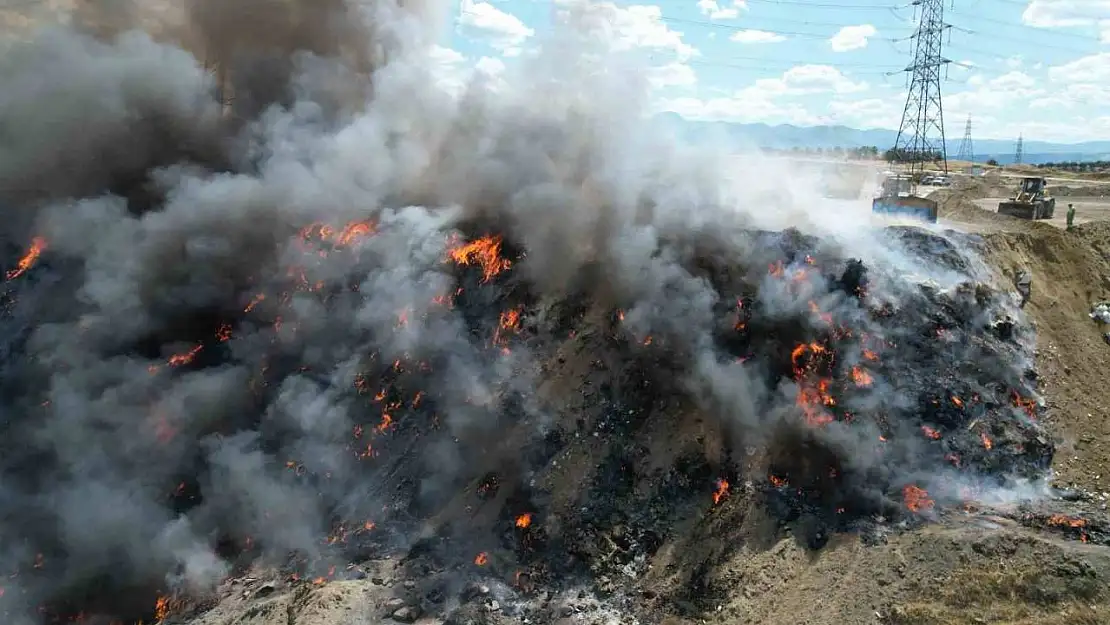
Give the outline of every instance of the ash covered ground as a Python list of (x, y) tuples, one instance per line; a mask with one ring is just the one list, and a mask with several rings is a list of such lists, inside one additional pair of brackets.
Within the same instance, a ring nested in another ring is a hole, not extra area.
[[(729, 501), (744, 499), (815, 551), (840, 532), (873, 540), (958, 509), (1032, 493), (1046, 477), (1054, 447), (1040, 425), (1030, 329), (1008, 290), (996, 290), (971, 237), (910, 227), (831, 226), (806, 197), (772, 200), (777, 184), (758, 171), (740, 194), (712, 153), (675, 148), (632, 119), (627, 94), (645, 89), (635, 73), (605, 69), (592, 38), (605, 9), (568, 4), (560, 16), (569, 25), (517, 76), (476, 75), (461, 92), (446, 90), (431, 69), (436, 7), (316, 2), (273, 14), (255, 30), (232, 30), (229, 20), (257, 2), (196, 2), (158, 42), (128, 26), (126, 10), (90, 28), (50, 29), (14, 47), (0, 62), (6, 87), (1, 106), (0, 196), (4, 269), (0, 323), (0, 568), (0, 611), (8, 622), (133, 622), (204, 603), (221, 582), (253, 566), (317, 584), (364, 574), (356, 564), (390, 554), (423, 583), (421, 611), (450, 613), (475, 577), (502, 577), (522, 596), (587, 584), (606, 595), (641, 573), (656, 550)], [(217, 101), (203, 50), (218, 52), (236, 88), (229, 112)], [(1093, 527), (1046, 515), (1035, 519), (1089, 540)], [(699, 594), (696, 570), (675, 597)]]

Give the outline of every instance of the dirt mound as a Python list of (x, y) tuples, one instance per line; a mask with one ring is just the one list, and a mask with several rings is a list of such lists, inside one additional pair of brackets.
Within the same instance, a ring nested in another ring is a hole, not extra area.
[(1049, 191), (1052, 195), (1060, 197), (1104, 197), (1110, 194), (1110, 185), (1057, 185), (1050, 185)]
[(1066, 449), (1057, 459), (1056, 469), (1064, 481), (1098, 491), (1110, 490), (1110, 422), (1105, 417), (1110, 407), (1110, 395), (1102, 381), (1110, 363), (1110, 348), (1102, 335), (1106, 329), (1096, 324), (1088, 317), (1092, 304), (1110, 296), (1110, 223), (1093, 223), (1080, 226), (1069, 232), (1038, 224), (1028, 224), (1023, 232), (996, 232), (984, 236), (985, 255), (991, 262), (1011, 275), (1016, 267), (1028, 268), (1033, 276), (1033, 295), (1025, 312), (1036, 322), (1038, 337), (1038, 364), (1042, 376), (1041, 389), (1049, 401), (1049, 424), (1066, 442)]
[(1040, 387), (1048, 402), (1049, 426), (1066, 448), (1057, 458), (1055, 468), (1063, 481), (1101, 492), (1110, 490), (1110, 425), (1103, 416), (1110, 405), (1110, 395), (1100, 382), (1110, 363), (1110, 349), (1102, 336), (1106, 329), (1090, 321), (1088, 314), (1093, 303), (1110, 297), (1110, 222), (1090, 222), (1068, 231), (1043, 223), (1016, 219), (978, 208), (964, 192), (937, 192), (942, 217), (969, 225), (984, 233), (981, 249), (987, 261), (998, 269), (1001, 283), (1010, 283), (1017, 268), (1028, 268), (1033, 276), (1033, 297), (1025, 311), (1036, 325), (1038, 337), (1037, 363), (1041, 376)]

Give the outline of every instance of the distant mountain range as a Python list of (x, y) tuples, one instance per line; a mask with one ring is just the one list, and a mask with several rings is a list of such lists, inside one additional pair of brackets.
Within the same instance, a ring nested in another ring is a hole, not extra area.
[[(656, 117), (658, 121), (670, 127), (689, 140), (703, 140), (722, 141), (744, 147), (756, 146), (769, 149), (784, 150), (795, 148), (821, 149), (875, 146), (882, 152), (894, 145), (897, 135), (897, 131), (882, 129), (858, 129), (837, 125), (803, 127), (791, 125), (746, 124), (723, 122), (691, 121), (673, 113), (664, 113)], [(1049, 162), (1110, 160), (1110, 141), (1092, 141), (1070, 144), (1025, 140), (1023, 144), (1023, 162), (1033, 164)], [(975, 161), (985, 161), (992, 158), (1002, 164), (1014, 162), (1016, 140), (978, 139), (972, 136)], [(963, 128), (961, 124), (957, 138), (949, 137), (947, 143), (949, 158), (954, 157), (963, 139)]]

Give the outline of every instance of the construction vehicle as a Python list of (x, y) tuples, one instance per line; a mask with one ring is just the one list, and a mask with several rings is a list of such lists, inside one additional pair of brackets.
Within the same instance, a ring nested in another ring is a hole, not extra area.
[(1050, 219), (1054, 216), (1055, 198), (1048, 197), (1046, 190), (1046, 179), (1037, 177), (1024, 177), (1018, 192), (1016, 196), (999, 203), (998, 213), (1028, 220)]
[(878, 214), (896, 216), (906, 216), (920, 219), (929, 223), (936, 223), (938, 218), (938, 205), (936, 201), (916, 195), (914, 182), (912, 177), (907, 175), (890, 175), (884, 179), (878, 196), (873, 199), (872, 206), (872, 214)]

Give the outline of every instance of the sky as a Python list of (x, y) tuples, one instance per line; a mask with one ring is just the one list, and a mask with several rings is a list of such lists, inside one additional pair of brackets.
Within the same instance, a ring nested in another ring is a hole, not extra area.
[[(559, 28), (591, 28), (590, 38), (601, 39), (649, 83), (653, 111), (672, 111), (688, 119), (809, 126), (836, 123), (856, 128), (899, 128), (915, 43), (913, 36), (921, 8), (912, 0), (660, 0), (644, 2), (569, 0), (459, 0), (451, 26), (437, 53), (445, 66), (496, 76), (525, 59)], [(1026, 139), (1065, 142), (1110, 140), (1110, 0), (944, 0), (945, 31), (942, 56), (949, 61), (941, 71), (945, 129), (950, 141), (961, 138), (970, 114), (974, 138), (1013, 139), (1021, 133)]]

